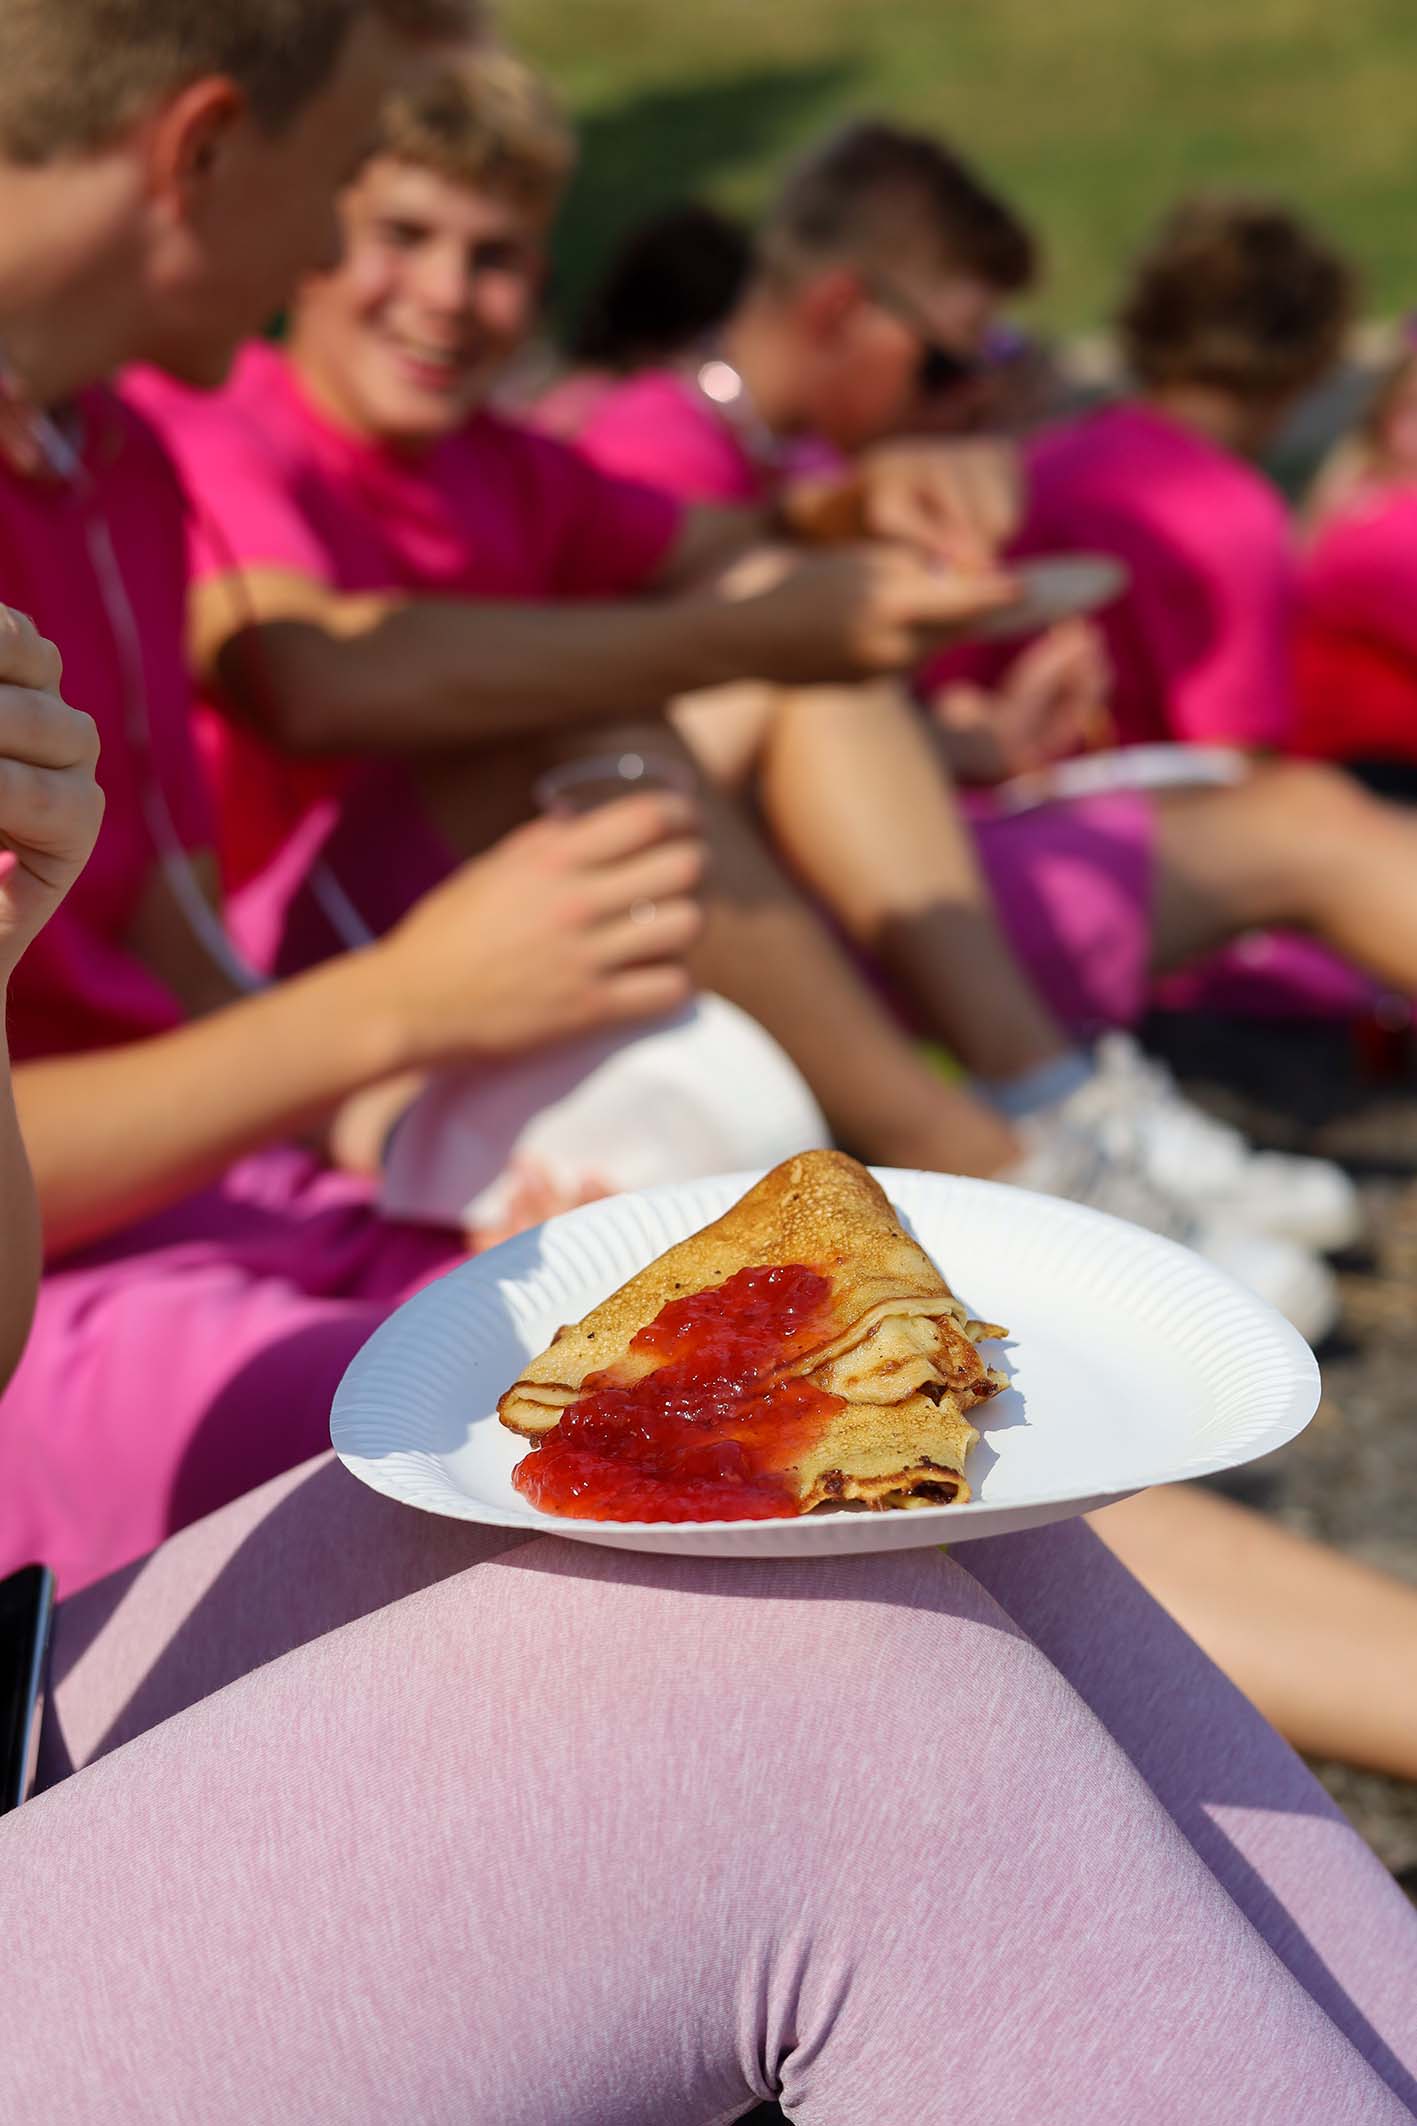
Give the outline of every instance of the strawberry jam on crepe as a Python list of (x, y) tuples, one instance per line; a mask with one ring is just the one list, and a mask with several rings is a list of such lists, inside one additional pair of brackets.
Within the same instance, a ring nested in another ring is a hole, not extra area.
[(927, 1255), (904, 1233), (881, 1189), (863, 1167), (840, 1153), (814, 1151), (780, 1165), (716, 1222), (668, 1251), (575, 1325), (562, 1330), (498, 1404), (502, 1423), (536, 1442), (513, 1478), (522, 1495), (547, 1512), (610, 1520), (716, 1520), (793, 1516), (831, 1505), (879, 1508), (967, 1501), (964, 1460), (978, 1436), (966, 1414), (1004, 1385), (975, 1347), (1003, 1330), (971, 1321)]

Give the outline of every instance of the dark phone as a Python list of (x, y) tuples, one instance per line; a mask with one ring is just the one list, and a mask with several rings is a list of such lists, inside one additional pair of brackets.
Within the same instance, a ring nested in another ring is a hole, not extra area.
[(45, 1567), (30, 1565), (0, 1583), (0, 1814), (16, 1809), (27, 1797), (34, 1779), (45, 1688), (48, 1649), (54, 1598), (54, 1575)]

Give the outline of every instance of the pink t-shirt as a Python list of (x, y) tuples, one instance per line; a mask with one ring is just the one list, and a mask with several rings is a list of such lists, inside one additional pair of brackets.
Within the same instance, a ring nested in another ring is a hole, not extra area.
[(1417, 760), (1417, 485), (1368, 489), (1323, 527), (1303, 565), (1296, 676), (1300, 702), (1298, 747), (1302, 752), (1337, 759)]
[(689, 378), (672, 369), (644, 370), (605, 391), (576, 437), (580, 447), (600, 468), (615, 475), (651, 482), (687, 502), (734, 505), (758, 503), (770, 493), (782, 470), (775, 462), (759, 462), (727, 420), (707, 403)]
[(1285, 744), (1294, 723), (1291, 647), (1296, 597), (1296, 563), (1283, 501), (1264, 477), (1190, 428), (1139, 403), (1104, 409), (1039, 438), (1028, 456), (1029, 502), (1015, 557), (1087, 551), (1115, 556), (1129, 569), (1129, 589), (1099, 616), (1115, 671), (1114, 718), (1123, 744), (1165, 740), (1263, 747)]
[[(148, 776), (156, 776), (181, 843), (191, 849), (212, 847), (212, 823), (189, 723), (190, 686), (183, 664), (185, 530), (181, 489), (157, 439), (140, 418), (105, 391), (93, 391), (79, 403), (81, 446), (88, 482), (81, 490), (46, 479), (23, 479), (0, 463), (0, 599), (27, 612), (62, 649), (65, 696), (96, 719), (103, 743), (98, 773), (108, 802), (95, 853), (60, 909), (25, 955), (10, 986), (9, 1038), (18, 1059), (89, 1050), (168, 1030), (184, 1017), (176, 998), (130, 953), (124, 940), (158, 857), (148, 820)], [(118, 634), (124, 617), (104, 604), (89, 537), (93, 520), (105, 519), (142, 645), (146, 732), (131, 726), (144, 712), (129, 700)]]
[[(195, 500), (191, 563), (197, 580), (261, 565), (290, 569), (344, 592), (405, 592), (485, 600), (552, 601), (616, 597), (650, 583), (673, 545), (683, 514), (675, 501), (651, 488), (603, 476), (575, 449), (491, 413), (482, 413), (427, 453), (411, 457), (349, 434), (313, 405), (286, 356), (266, 343), (246, 348), (225, 390), (196, 394), (146, 370), (129, 376), (124, 389), (159, 427)], [(347, 786), (351, 763), (293, 762), (237, 726), (205, 715), (204, 740), (217, 783), (229, 877), (239, 885), (274, 858), (316, 804)]]

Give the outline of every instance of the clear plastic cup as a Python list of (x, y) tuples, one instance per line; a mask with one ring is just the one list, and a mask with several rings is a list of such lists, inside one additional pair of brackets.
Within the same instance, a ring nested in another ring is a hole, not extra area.
[(585, 756), (562, 764), (540, 777), (533, 790), (539, 811), (551, 817), (576, 818), (622, 798), (644, 792), (668, 792), (692, 798), (696, 793), (696, 780), (688, 764), (670, 752), (645, 749)]

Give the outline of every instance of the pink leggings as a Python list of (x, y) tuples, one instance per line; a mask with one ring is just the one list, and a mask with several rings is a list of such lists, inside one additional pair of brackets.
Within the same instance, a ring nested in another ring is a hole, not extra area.
[(960, 1548), (797, 1564), (681, 1561), (515, 1538), (429, 1519), (374, 1498), (326, 1460), (284, 1477), (62, 1609), (43, 1795), (0, 1826), (0, 2114), (9, 2126), (698, 2126), (735, 2119), (771, 2093), (807, 2126), (948, 2122), (950, 2126), (1380, 2125), (1417, 2106), (1417, 1918), (1294, 1757), (1080, 1523)]

